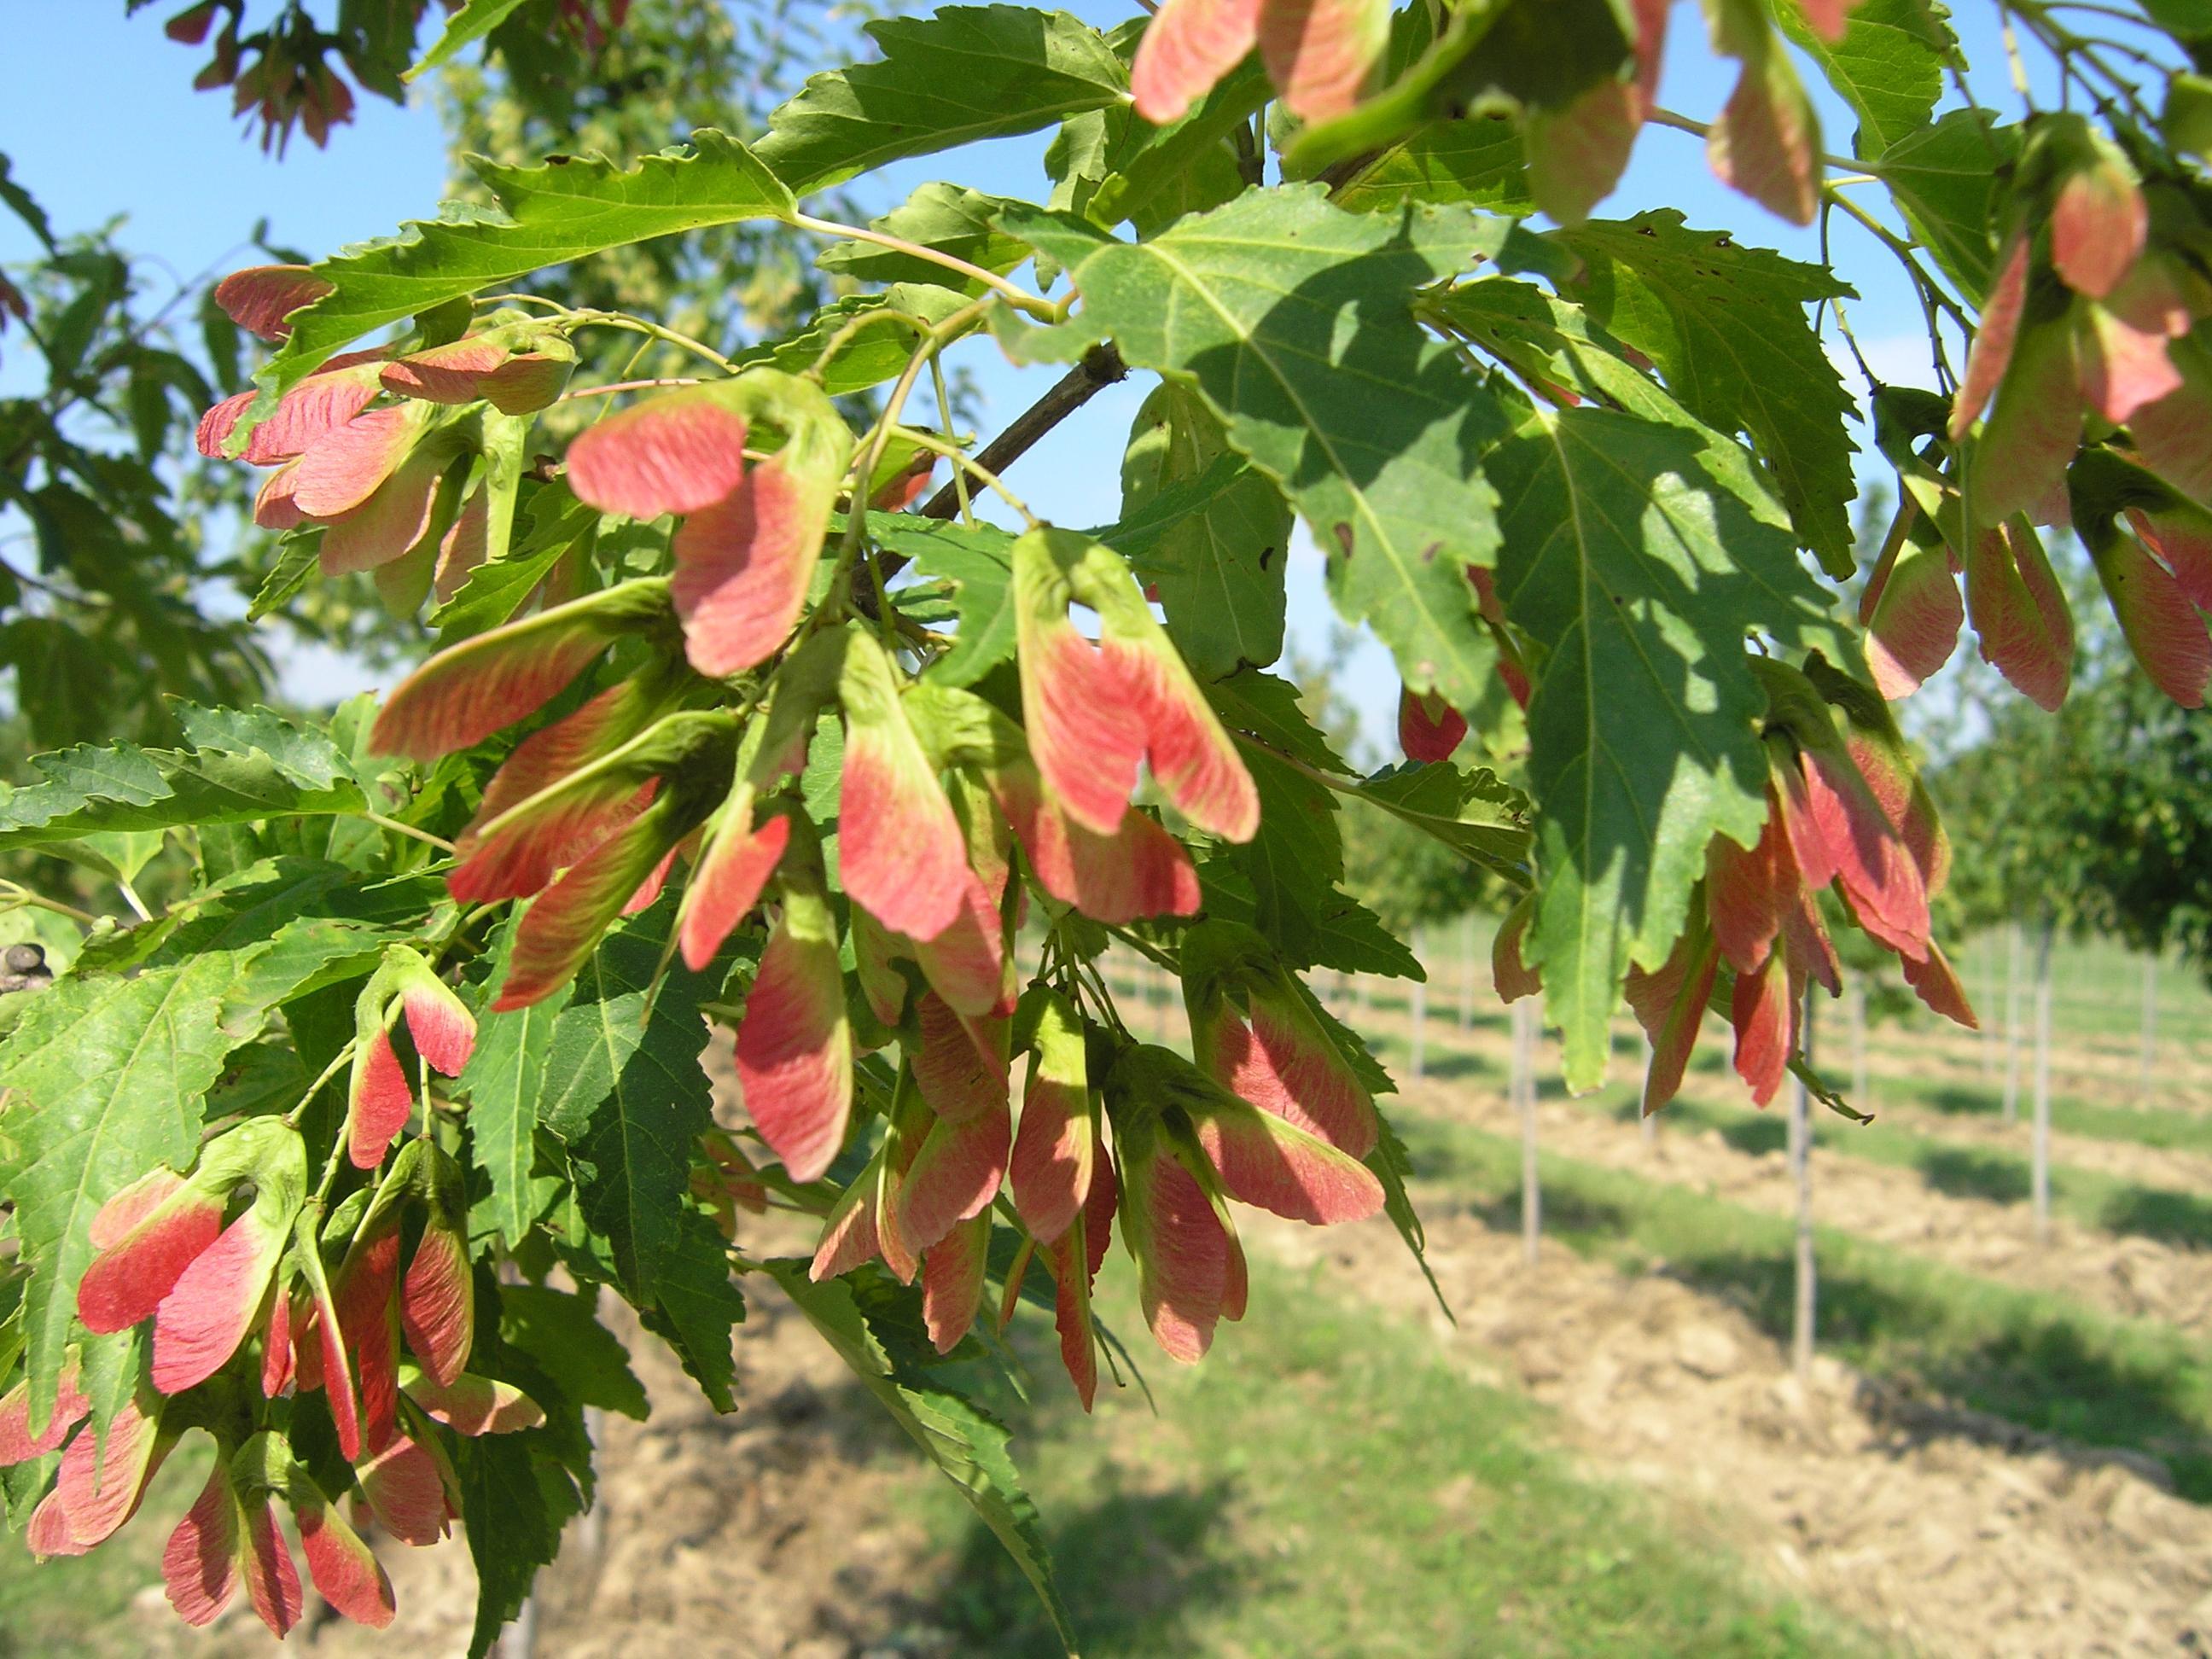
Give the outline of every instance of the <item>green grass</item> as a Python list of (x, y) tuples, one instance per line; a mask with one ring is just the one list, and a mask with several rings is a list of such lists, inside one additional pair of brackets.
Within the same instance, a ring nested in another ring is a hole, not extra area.
[[(1024, 1345), (1044, 1399), (1035, 1411), (1015, 1407), (1018, 1455), (1044, 1514), (1063, 1589), (1091, 1659), (1214, 1654), (1247, 1659), (1420, 1659), (1455, 1655), (1835, 1655), (1879, 1651), (1869, 1638), (1754, 1582), (1722, 1543), (1692, 1522), (1666, 1523), (1644, 1496), (1580, 1476), (1550, 1442), (1547, 1414), (1523, 1397), (1474, 1383), (1449, 1368), (1428, 1334), (1338, 1301), (1309, 1277), (1255, 1261), (1250, 1314), (1243, 1326), (1224, 1325), (1205, 1364), (1188, 1370), (1141, 1351), (1158, 1415), (1133, 1388), (1108, 1401), (1090, 1422), (1073, 1406), (1049, 1353)], [(1049, 1656), (1060, 1651), (1027, 1587), (952, 1492), (933, 1481), (913, 1498), (934, 1531), (962, 1559), (933, 1616), (952, 1631), (963, 1656)], [(1108, 1298), (1115, 1328), (1141, 1334), (1131, 1307)]]
[[(2145, 1451), (2166, 1462), (2179, 1492), (2197, 1503), (2212, 1502), (2212, 1351), (2163, 1324), (2106, 1316), (2063, 1297), (2003, 1285), (1825, 1228), (1819, 1231), (1820, 1346), (1871, 1375), (1918, 1384), (1946, 1399), (2083, 1443)], [(1669, 1274), (1735, 1303), (1771, 1334), (1788, 1333), (1792, 1304), (1791, 1220), (1577, 1161), (1545, 1154), (1540, 1163), (1546, 1237), (1633, 1271), (1663, 1263)], [(1420, 1172), (1501, 1227), (1511, 1226), (1518, 1205), (1519, 1142), (1400, 1108), (1399, 1122)]]
[[(2004, 1204), (2026, 1204), (2031, 1197), (2032, 1166), (2029, 1158), (2005, 1151), (1944, 1144), (1882, 1120), (1858, 1126), (1822, 1113), (1814, 1121), (1814, 1143), (1820, 1151), (1913, 1171), (1939, 1193)], [(2192, 1248), (2212, 1247), (2212, 1200), (2186, 1192), (2132, 1182), (2104, 1172), (2056, 1164), (2051, 1170), (2053, 1210), (2088, 1226)], [(1665, 1121), (1689, 1129), (1713, 1129), (1738, 1151), (1754, 1156), (1785, 1149), (1788, 1123), (1779, 1113), (1678, 1098), (1665, 1109)], [(1633, 1125), (1640, 1109), (1635, 1097), (1595, 1096), (1572, 1103)]]
[[(124, 1659), (143, 1653), (145, 1626), (127, 1613), (135, 1597), (149, 1586), (161, 1583), (160, 1557), (168, 1533), (189, 1507), (208, 1476), (211, 1450), (204, 1437), (193, 1436), (157, 1474), (139, 1513), (114, 1537), (85, 1556), (33, 1563), (19, 1533), (0, 1533), (0, 1659)], [(155, 1620), (173, 1622), (165, 1607)]]

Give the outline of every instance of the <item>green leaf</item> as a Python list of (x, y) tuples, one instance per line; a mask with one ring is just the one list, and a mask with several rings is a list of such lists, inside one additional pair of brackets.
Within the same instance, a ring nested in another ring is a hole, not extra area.
[(94, 1254), (88, 1237), (92, 1217), (107, 1199), (159, 1163), (185, 1169), (197, 1151), (205, 1093), (221, 1075), (224, 1058), (238, 1042), (220, 1020), (224, 1000), (251, 952), (217, 952), (128, 979), (109, 974), (71, 975), (33, 998), (0, 1047), (0, 1091), (18, 1091), (0, 1123), (0, 1194), (13, 1202), (22, 1261), (32, 1272), (22, 1304), (34, 1426), (44, 1426), (74, 1322), (76, 1286)]
[(882, 59), (811, 76), (796, 96), (773, 112), (758, 154), (797, 196), (806, 197), (898, 158), (928, 154), (981, 140), (1033, 131), (1075, 112), (1118, 103), (1127, 96), (1127, 70), (1099, 33), (1071, 15), (1008, 5), (946, 7), (927, 17), (881, 19), (866, 27)]
[(437, 609), (431, 618), (439, 627), (439, 646), (445, 647), (510, 621), (556, 564), (594, 532), (601, 520), (596, 510), (575, 500), (564, 484), (544, 486), (529, 503), (529, 531), (501, 556), (478, 566), (451, 599)]
[(1856, 493), (1844, 419), (1852, 404), (1805, 313), (1807, 305), (1852, 293), (1826, 270), (1736, 243), (1723, 234), (1690, 230), (1674, 210), (1656, 210), (1624, 222), (1595, 222), (1553, 237), (1583, 260), (1588, 272), (1574, 295), (1607, 331), (1652, 359), (1676, 398), (1689, 412), (1721, 432), (1747, 431), (1765, 460), (1800, 538), (1839, 580), (1855, 570), (1848, 506)]
[(653, 988), (676, 908), (672, 892), (647, 912), (610, 931), (577, 974), (568, 1000), (554, 1019), (538, 1104), (538, 1117), (566, 1146), (582, 1212), (592, 1229), (606, 1239), (625, 1294), (641, 1306), (655, 1299), (665, 1256), (679, 1246), (679, 1214), (689, 1188), (691, 1153), (698, 1135), (711, 1124), (711, 1091), (700, 1061), (708, 1031), (697, 1000), (709, 988), (706, 977), (672, 967)]
[(990, 1413), (922, 1374), (911, 1334), (902, 1343), (881, 1318), (865, 1316), (849, 1277), (812, 1282), (805, 1258), (778, 1258), (766, 1263), (781, 1286), (862, 1382), (955, 1485), (1034, 1587), (1068, 1653), (1078, 1651), (1073, 1623), (1057, 1589), (1039, 1517), (1008, 1452), (1010, 1433)]
[(727, 1413), (737, 1409), (732, 1331), (744, 1317), (744, 1302), (732, 1279), (726, 1243), (712, 1222), (696, 1210), (686, 1208), (678, 1213), (676, 1244), (660, 1256), (656, 1305), (642, 1313), (645, 1325), (668, 1341), (716, 1411)]
[(1942, 93), (1945, 64), (1957, 52), (1946, 9), (1936, 0), (1861, 0), (1850, 9), (1843, 40), (1832, 43), (1811, 27), (1798, 0), (1770, 0), (1769, 10), (1784, 33), (1820, 67), (1836, 92), (1860, 118), (1854, 153), (1863, 157), (1880, 155), (1905, 135), (1928, 124)]
[(1541, 805), (1535, 834), (1540, 888), (1527, 955), (1543, 969), (1549, 1012), (1564, 1030), (1567, 1084), (1580, 1091), (1601, 1082), (1609, 1047), (1608, 1027), (1630, 961), (1658, 968), (1678, 933), (1711, 837), (1723, 832), (1748, 847), (1765, 820), (1766, 762), (1755, 727), (1765, 702), (1747, 661), (1744, 638), (1753, 629), (1787, 642), (1826, 623), (1829, 599), (1801, 563), (1787, 534), (1711, 477), (1696, 433), (1594, 407), (1530, 411), (1487, 463), (1501, 496), (1502, 550), (1497, 587), (1510, 619), (1543, 649), (1528, 714), (1530, 793)]
[[(968, 294), (939, 283), (898, 283), (884, 294), (850, 295), (819, 310), (808, 328), (790, 337), (738, 354), (732, 361), (741, 368), (764, 363), (796, 374), (811, 371), (835, 336), (856, 319), (874, 317), (881, 319), (848, 331), (823, 368), (822, 387), (831, 397), (844, 397), (895, 379), (906, 368), (919, 336), (909, 317), (935, 327), (971, 301)], [(939, 270), (939, 277), (951, 281), (954, 274)]]
[(1387, 149), (1338, 192), (1334, 198), (1340, 206), (1357, 211), (1398, 212), (1410, 202), (1444, 203), (1462, 202), (1495, 212), (1519, 215), (1534, 211), (1519, 125), (1509, 116), (1476, 114), (1431, 122)]
[(1486, 769), (1465, 769), (1444, 762), (1424, 765), (1409, 763), (1376, 773), (1347, 792), (1371, 803), (1439, 842), (1471, 863), (1500, 875), (1517, 885), (1526, 884), (1526, 866), (1534, 840), (1528, 823), (1532, 809), (1527, 797)]
[(558, 1462), (538, 1449), (550, 1438), (544, 1430), (491, 1435), (455, 1442), (453, 1453), (460, 1481), (463, 1528), (477, 1580), (477, 1599), (468, 1651), (470, 1659), (483, 1659), (528, 1597), (538, 1570), (557, 1559), (565, 1523), (585, 1508), (582, 1494)]
[(179, 707), (179, 719), (206, 746), (152, 750), (123, 743), (103, 749), (84, 746), (32, 757), (29, 765), (46, 781), (28, 787), (0, 788), (0, 849), (43, 846), (100, 832), (152, 830), (187, 824), (228, 823), (283, 816), (358, 813), (368, 805), (342, 754), (320, 734), (291, 726), (269, 711), (210, 711)]
[(1207, 692), (1225, 726), (1255, 736), (1267, 746), (1326, 772), (1349, 776), (1351, 771), (1304, 710), (1299, 686), (1286, 678), (1248, 668), (1207, 686)]
[(519, 8), (523, 0), (466, 0), (461, 9), (451, 16), (440, 37), (406, 73), (404, 79), (411, 82), (447, 63), (465, 48), (486, 37)]
[(1123, 520), (1094, 534), (1132, 561), (1140, 578), (1155, 586), (1170, 635), (1200, 679), (1221, 678), (1244, 665), (1264, 668), (1281, 655), (1285, 602), (1285, 577), (1292, 514), (1272, 481), (1230, 451), (1218, 422), (1191, 391), (1170, 381), (1155, 389), (1138, 412), (1122, 464)]
[(303, 527), (278, 538), (276, 560), (262, 580), (246, 613), (249, 622), (258, 622), (277, 611), (304, 590), (318, 571), (322, 535), (320, 527)]
[(1495, 647), (1475, 617), (1464, 565), (1491, 563), (1495, 553), (1494, 495), (1476, 459), (1502, 424), (1495, 400), (1443, 343), (1423, 333), (1410, 307), (1411, 290), (1497, 252), (1509, 227), (1462, 209), (1414, 208), (1397, 216), (1343, 213), (1315, 185), (1250, 191), (1218, 212), (1186, 218), (1149, 243), (1123, 245), (1071, 218), (1023, 208), (1003, 216), (1003, 224), (1063, 263), (1085, 301), (1078, 331), (1111, 333), (1126, 360), (1192, 383), (1224, 427), (1229, 441), (1281, 486), (1328, 554), (1331, 597), (1347, 620), (1368, 622), (1395, 653), (1402, 678), (1417, 690), (1437, 690), (1455, 704), (1473, 704), (1492, 667)]
[(1094, 222), (1107, 227), (1127, 219), (1144, 237), (1154, 234), (1188, 211), (1209, 210), (1240, 192), (1245, 183), (1227, 140), (1268, 99), (1271, 90), (1264, 69), (1255, 58), (1249, 58), (1214, 85), (1181, 120), (1156, 128), (1129, 108), (1103, 111), (1103, 134), (1097, 162), (1103, 173), (1079, 210)]
[(930, 678), (955, 687), (970, 684), (1014, 653), (1015, 633), (1011, 550), (1014, 538), (988, 523), (969, 526), (908, 514), (870, 514), (869, 535), (880, 547), (908, 561), (921, 574), (951, 581), (959, 623), (953, 648), (930, 667)]
[(1455, 1326), (1456, 1319), (1425, 1256), (1425, 1229), (1407, 1191), (1406, 1182), (1413, 1171), (1410, 1154), (1388, 1119), (1380, 1119), (1377, 1146), (1364, 1162), (1384, 1188), (1384, 1210), (1411, 1253), (1447, 1320)]
[(1949, 112), (1932, 125), (1901, 137), (1880, 155), (1877, 164), (1884, 182), (1912, 233), (1968, 301), (1978, 305), (1987, 290), (1996, 252), (1997, 229), (1992, 221), (2002, 197), (2000, 181), (2008, 178), (2021, 153), (2020, 129), (1996, 125), (1988, 112), (1961, 109)]
[[(532, 1182), (539, 1101), (544, 1091), (556, 1022), (572, 993), (566, 988), (525, 1008), (497, 1012), (479, 1009), (477, 1042), (454, 1089), (471, 1102), (467, 1119), (472, 1161), (490, 1182), (484, 1212), (512, 1250), (528, 1232), (539, 1208)], [(519, 914), (504, 924), (493, 946), (490, 986), (502, 980), (520, 920)]]
[(504, 1285), (500, 1288), (501, 1333), (506, 1342), (526, 1354), (552, 1377), (569, 1400), (644, 1421), (650, 1411), (643, 1386), (629, 1367), (629, 1356), (620, 1340), (596, 1318), (596, 1291), (579, 1294), (545, 1285)]
[(795, 210), (790, 193), (746, 146), (720, 132), (699, 128), (684, 146), (662, 152), (624, 169), (600, 156), (560, 157), (537, 167), (511, 167), (478, 158), (472, 167), (497, 199), (501, 213), (459, 209), (452, 217), (408, 225), (395, 237), (356, 246), (313, 267), (334, 291), (292, 315), (290, 338), (257, 377), (263, 393), (233, 434), (233, 447), (241, 449), (252, 422), (265, 416), (276, 400), (337, 349), (383, 325), (601, 251), (665, 235), (757, 218), (787, 218)]
[[(994, 216), (1010, 204), (1006, 199), (943, 181), (922, 184), (898, 209), (871, 222), (871, 228), (949, 255), (999, 275), (1009, 273), (1030, 256), (1026, 245), (995, 228)], [(983, 291), (980, 282), (960, 283), (957, 274), (921, 257), (868, 241), (853, 240), (833, 244), (816, 258), (818, 268), (856, 280), (884, 283), (957, 284), (961, 292), (974, 295)]]

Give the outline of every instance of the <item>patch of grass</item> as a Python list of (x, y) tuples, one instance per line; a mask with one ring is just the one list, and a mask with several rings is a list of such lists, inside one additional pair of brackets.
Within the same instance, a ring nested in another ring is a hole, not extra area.
[[(2165, 1459), (2183, 1496), (2212, 1504), (2212, 1351), (2162, 1324), (2106, 1316), (2063, 1297), (1998, 1285), (1845, 1233), (1819, 1230), (1820, 1346), (1870, 1374), (1917, 1382), (1960, 1403), (2085, 1443), (2141, 1450)], [(1792, 1221), (1571, 1159), (1547, 1155), (1540, 1161), (1547, 1237), (1583, 1254), (1642, 1271), (1658, 1262), (1683, 1280), (1728, 1297), (1772, 1335), (1786, 1335), (1792, 1318)], [(1512, 1203), (1518, 1194), (1518, 1142), (1401, 1109), (1400, 1125), (1423, 1176), (1447, 1182), (1477, 1206)]]
[(139, 1512), (118, 1534), (84, 1556), (35, 1563), (18, 1532), (0, 1535), (0, 1659), (128, 1659), (144, 1651), (144, 1626), (128, 1614), (132, 1601), (146, 1587), (161, 1583), (160, 1558), (168, 1533), (190, 1506), (208, 1476), (212, 1451), (204, 1436), (193, 1436), (156, 1475)]
[[(1018, 1454), (1044, 1514), (1062, 1585), (1090, 1656), (1232, 1655), (1241, 1659), (1431, 1659), (1431, 1656), (1633, 1653), (1759, 1656), (1876, 1652), (1871, 1638), (1754, 1583), (1719, 1543), (1664, 1524), (1643, 1496), (1580, 1477), (1548, 1441), (1545, 1413), (1521, 1396), (1471, 1383), (1444, 1364), (1426, 1333), (1339, 1301), (1309, 1277), (1255, 1261), (1249, 1318), (1224, 1327), (1205, 1364), (1189, 1370), (1140, 1353), (1159, 1411), (1154, 1417), (1136, 1389), (1103, 1398), (1093, 1422), (1075, 1410), (1042, 1345), (1021, 1344), (1042, 1380), (1042, 1404), (1019, 1414)], [(936, 1610), (965, 1656), (1051, 1656), (1060, 1651), (1026, 1585), (951, 1492), (933, 1481), (915, 1501), (962, 1560)], [(1143, 1329), (1126, 1298), (1108, 1297), (1107, 1315), (1125, 1332)]]
[[(2212, 1116), (2178, 1110), (2112, 1106), (2066, 1096), (2054, 1095), (2050, 1104), (2053, 1128), (2086, 1138), (2130, 1142), (2160, 1148), (2212, 1155)], [(1883, 1079), (1882, 1091), (1948, 1115), (1996, 1115), (2002, 1109), (2002, 1091), (1999, 1085), (1976, 1085), (1890, 1078)], [(2024, 1082), (2019, 1108), (2023, 1120), (2031, 1109)]]

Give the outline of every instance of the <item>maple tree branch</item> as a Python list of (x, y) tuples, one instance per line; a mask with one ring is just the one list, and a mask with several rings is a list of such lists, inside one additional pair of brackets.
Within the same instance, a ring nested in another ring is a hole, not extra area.
[[(1000, 475), (1058, 424), (1106, 387), (1126, 379), (1128, 368), (1113, 343), (1104, 342), (1089, 348), (1082, 360), (989, 443), (975, 458), (978, 466)], [(953, 519), (959, 508), (958, 490), (950, 483), (937, 492), (922, 509), (921, 516), (943, 520)]]

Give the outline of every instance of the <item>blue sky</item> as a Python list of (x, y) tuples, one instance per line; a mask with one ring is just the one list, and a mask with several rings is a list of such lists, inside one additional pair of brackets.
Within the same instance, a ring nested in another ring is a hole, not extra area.
[[(189, 81), (203, 55), (168, 42), (159, 27), (165, 7), (126, 21), (113, 0), (12, 0), (0, 73), (0, 149), (63, 232), (89, 229), (118, 215), (127, 222), (125, 242), (179, 277), (251, 259), (243, 251), (257, 218), (267, 217), (269, 240), (318, 257), (434, 213), (445, 177), (444, 135), (427, 98), (405, 110), (363, 96), (356, 120), (321, 151), (301, 141), (282, 161), (264, 156), (230, 115), (227, 95), (193, 93)], [(1104, 394), (1032, 452), (1011, 481), (1042, 514), (1073, 525), (1101, 524), (1117, 516), (1121, 441), (1147, 387), (1134, 381)], [(1655, 127), (1644, 133), (1623, 187), (1599, 210), (1610, 216), (1660, 205), (1679, 208), (1692, 223), (1814, 260), (1818, 237), (1777, 221), (1714, 181), (1694, 137)], [(1926, 381), (1919, 315), (1898, 268), (1857, 229), (1838, 222), (1836, 252), (1844, 273), (1863, 292), (1851, 319), (1877, 370)], [(1048, 187), (1040, 164), (1047, 134), (901, 163), (877, 183), (878, 204), (886, 209), (915, 184), (942, 177), (1004, 194), (1041, 197)], [(1735, 70), (1706, 51), (1698, 9), (1683, 0), (1674, 9), (1662, 103), (1684, 115), (1709, 118), (1724, 102)], [(1051, 370), (1015, 370), (981, 340), (961, 348), (985, 398), (985, 434), (1009, 420), (1054, 377)], [(1319, 557), (1301, 535), (1290, 565), (1293, 648), (1318, 656), (1330, 633)], [(1369, 733), (1389, 731), (1396, 684), (1385, 653), (1369, 641), (1353, 655), (1347, 686)], [(337, 696), (366, 684), (359, 665), (320, 658), (293, 664), (287, 684), (296, 695)], [(2001, 64), (1993, 7), (1966, 5), (1961, 27), (1972, 60)], [(1854, 123), (1808, 66), (1832, 151), (1847, 150)], [(33, 246), (12, 220), (0, 219), (0, 264), (28, 257)], [(1133, 4), (1082, 3), (1069, 9), (1104, 27), (1133, 15)], [(1985, 101), (2005, 107), (2008, 88), (1985, 71), (1977, 88)]]

